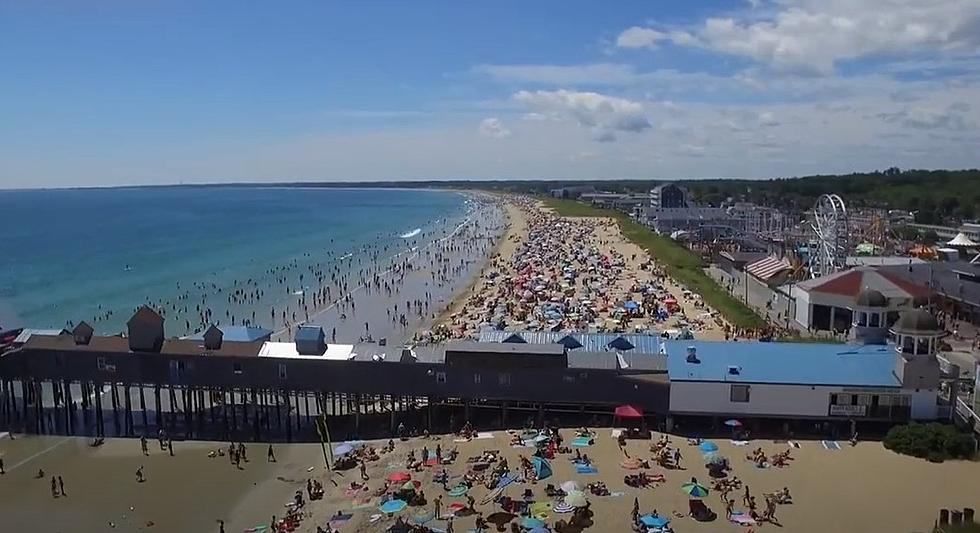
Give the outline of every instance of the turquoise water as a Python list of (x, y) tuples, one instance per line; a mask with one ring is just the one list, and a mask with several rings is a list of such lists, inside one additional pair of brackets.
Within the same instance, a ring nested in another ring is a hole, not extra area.
[[(119, 333), (134, 308), (146, 302), (165, 310), (168, 315), (167, 335), (185, 335), (185, 318), (193, 322), (197, 305), (204, 303), (223, 323), (229, 323), (228, 314), (238, 313), (238, 323), (255, 310), (257, 325), (269, 327), (269, 309), (296, 300), (295, 292), (311, 286), (311, 268), (326, 270), (339, 266), (353, 273), (373, 256), (386, 257), (439, 237), (466, 215), (463, 195), (439, 191), (271, 188), (152, 188), (32, 191), (0, 191), (0, 223), (3, 251), (0, 255), (0, 327), (66, 327), (69, 322), (89, 321), (101, 333)], [(251, 279), (250, 290), (262, 290), (262, 297), (245, 303), (227, 303), (227, 294)]]

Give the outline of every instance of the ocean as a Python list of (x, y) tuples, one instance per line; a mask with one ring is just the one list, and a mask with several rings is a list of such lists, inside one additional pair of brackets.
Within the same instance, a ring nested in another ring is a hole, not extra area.
[[(270, 310), (294, 301), (316, 281), (310, 274), (310, 268), (341, 269), (352, 273), (373, 259), (389, 257), (421, 247), (445, 234), (467, 217), (468, 203), (464, 194), (444, 191), (414, 190), (254, 187), (173, 187), (70, 190), (0, 191), (0, 244), (0, 330), (18, 327), (61, 328), (85, 319), (101, 334), (119, 333), (135, 308), (147, 302), (168, 313), (167, 335), (184, 335), (197, 328), (192, 324), (202, 302), (211, 309), (215, 322), (245, 321), (276, 330)], [(251, 279), (250, 290), (262, 289), (261, 295), (246, 302), (227, 302), (228, 295)]]

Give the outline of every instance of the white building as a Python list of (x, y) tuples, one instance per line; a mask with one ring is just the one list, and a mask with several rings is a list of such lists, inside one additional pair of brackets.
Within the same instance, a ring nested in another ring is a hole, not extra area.
[[(698, 416), (770, 419), (807, 419), (900, 422), (911, 420), (935, 420), (949, 413), (939, 405), (940, 380), (945, 379), (935, 355), (937, 340), (942, 334), (934, 317), (923, 309), (904, 312), (891, 330), (899, 343), (849, 345), (796, 343), (667, 341), (671, 416)], [(887, 331), (883, 326), (884, 310), (859, 306), (856, 315), (864, 330), (875, 329), (865, 340), (884, 338)], [(871, 322), (880, 326), (871, 329)]]

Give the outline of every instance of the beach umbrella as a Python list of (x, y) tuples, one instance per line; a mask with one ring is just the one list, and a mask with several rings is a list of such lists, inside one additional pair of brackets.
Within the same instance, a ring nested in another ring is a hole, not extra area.
[(542, 434), (538, 434), (538, 435), (534, 437), (533, 442), (536, 444), (541, 444), (550, 441), (550, 437), (546, 435)]
[(709, 464), (722, 464), (727, 460), (722, 456), (716, 452), (712, 452), (705, 455), (706, 463)]
[(740, 427), (744, 424), (738, 420), (734, 419), (729, 419), (724, 422), (724, 425), (734, 428)]
[(449, 496), (454, 497), (459, 497), (465, 495), (469, 489), (464, 485), (460, 485), (451, 489), (448, 493)]
[(648, 514), (640, 517), (639, 519), (642, 524), (648, 527), (662, 528), (666, 526), (669, 522), (667, 518), (652, 514)]
[(615, 408), (614, 414), (616, 418), (633, 419), (638, 419), (643, 417), (643, 411), (637, 407), (630, 405), (621, 405)]
[(542, 519), (547, 518), (548, 514), (551, 509), (550, 502), (544, 501), (546, 502), (539, 502), (533, 503), (530, 507), (530, 515), (537, 518)]
[(634, 301), (628, 301), (624, 304), (624, 308), (628, 310), (635, 310), (640, 306)]
[(587, 500), (584, 492), (580, 491), (571, 491), (565, 496), (564, 500), (565, 504), (575, 507), (583, 507), (587, 505)]
[(553, 507), (553, 511), (560, 514), (569, 513), (573, 512), (575, 508), (563, 502), (560, 502)]
[(434, 511), (428, 510), (423, 509), (415, 513), (412, 517), (412, 522), (419, 525), (423, 525), (431, 521), (435, 518)]
[(389, 475), (387, 479), (391, 482), (396, 483), (403, 483), (407, 481), (411, 480), (411, 474), (407, 472), (401, 471), (403, 472), (395, 472)]
[(401, 490), (408, 491), (413, 491), (417, 489), (415, 482), (411, 481), (407, 481), (404, 485), (401, 486)]
[(546, 524), (544, 522), (536, 518), (530, 517), (524, 517), (521, 522), (521, 527), (528, 529), (542, 527)]
[(334, 455), (339, 456), (344, 456), (354, 451), (354, 447), (347, 443), (343, 443), (336, 446), (333, 451)]
[(688, 482), (681, 486), (683, 492), (687, 494), (693, 498), (702, 498), (708, 496), (708, 489), (704, 486), (699, 483), (695, 482)]
[(565, 482), (560, 485), (561, 490), (567, 493), (570, 493), (574, 491), (581, 491), (581, 487), (580, 487), (579, 483), (573, 480), (570, 480)]
[(495, 512), (491, 514), (486, 517), (487, 522), (501, 527), (506, 524), (513, 520), (516, 516), (515, 514), (499, 511), (501, 512)]
[(397, 499), (393, 499), (383, 503), (379, 508), (379, 510), (386, 514), (390, 514), (399, 512), (403, 510), (407, 507), (407, 503), (405, 501)]
[(718, 451), (718, 447), (715, 443), (708, 441), (704, 441), (699, 445), (699, 449), (703, 452), (707, 453), (714, 452)]

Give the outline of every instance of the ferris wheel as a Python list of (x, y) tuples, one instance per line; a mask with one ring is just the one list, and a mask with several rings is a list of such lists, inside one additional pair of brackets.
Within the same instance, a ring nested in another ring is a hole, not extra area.
[(838, 194), (822, 194), (814, 206), (812, 219), (810, 223), (814, 241), (809, 252), (809, 270), (810, 276), (815, 278), (835, 273), (844, 269), (849, 245), (847, 212), (844, 202)]

